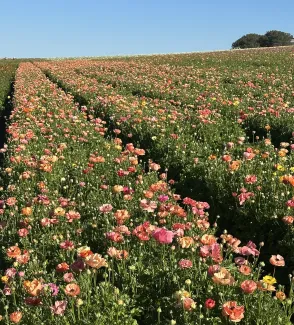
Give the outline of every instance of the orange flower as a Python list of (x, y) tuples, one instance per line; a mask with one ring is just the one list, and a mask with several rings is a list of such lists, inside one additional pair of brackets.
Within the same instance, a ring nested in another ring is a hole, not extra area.
[(23, 285), (24, 285), (25, 290), (32, 296), (38, 296), (40, 293), (42, 289), (42, 285), (41, 282), (36, 279), (32, 280), (34, 281), (24, 281)]
[(270, 261), (271, 264), (275, 266), (285, 266), (285, 262), (283, 257), (280, 255), (272, 255), (269, 261)]
[(22, 317), (22, 313), (18, 311), (15, 312), (11, 313), (13, 314), (10, 314), (9, 318), (12, 323), (19, 323)]
[(90, 247), (84, 246), (77, 249), (77, 254), (79, 257), (86, 258), (88, 256), (93, 254), (93, 253), (90, 249)]
[(245, 265), (241, 265), (239, 268), (239, 272), (245, 275), (250, 275), (251, 273), (251, 268), (249, 266)]
[(214, 283), (224, 285), (230, 285), (234, 283), (235, 282), (234, 278), (233, 278), (228, 270), (222, 267), (221, 270), (213, 275), (212, 279)]
[(128, 219), (130, 218), (130, 216), (127, 210), (118, 210), (114, 213), (114, 217), (115, 217), (118, 224), (121, 225)]
[(215, 236), (206, 234), (202, 236), (200, 240), (203, 245), (211, 245), (215, 243), (216, 243), (216, 239)]
[(30, 207), (24, 207), (22, 210), (22, 214), (26, 216), (30, 216), (32, 213), (32, 208)]
[(107, 267), (108, 265), (105, 259), (99, 254), (95, 253), (95, 254), (87, 256), (85, 259), (85, 263), (91, 267), (98, 269), (102, 267)]
[(56, 268), (56, 271), (59, 272), (65, 272), (69, 270), (69, 265), (67, 263), (63, 262), (63, 263), (58, 264)]
[(21, 253), (21, 251), (19, 247), (17, 246), (12, 246), (8, 248), (6, 252), (7, 256), (11, 258), (15, 258), (18, 257)]
[(286, 299), (286, 296), (284, 292), (280, 291), (278, 291), (277, 293), (276, 291), (276, 296), (278, 300), (282, 301)]
[(69, 283), (71, 284), (66, 285), (65, 290), (64, 290), (66, 295), (73, 297), (74, 297), (80, 294), (80, 289), (79, 285), (78, 285), (74, 283)]
[(178, 242), (181, 247), (184, 248), (189, 248), (194, 242), (193, 238), (191, 237), (185, 236), (187, 237), (184, 237), (178, 238)]
[(237, 161), (233, 161), (229, 163), (229, 170), (231, 171), (235, 171), (239, 169), (240, 165), (241, 162), (238, 160)]
[(236, 301), (229, 301), (222, 305), (222, 312), (223, 316), (228, 317), (233, 322), (240, 322), (244, 317), (244, 306), (238, 306)]

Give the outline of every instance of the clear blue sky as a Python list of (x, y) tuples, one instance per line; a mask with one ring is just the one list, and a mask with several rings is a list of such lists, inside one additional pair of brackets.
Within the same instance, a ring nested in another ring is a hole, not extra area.
[(1, 0), (0, 5), (0, 57), (53, 57), (76, 56), (89, 56), (183, 52), (204, 51), (230, 48), (233, 41), (245, 34), (253, 32), (264, 34), (266, 31), (276, 29), (294, 34), (294, 0), (183, 0), (79, 0), (40, 0), (36, 1), (26, 0), (15, 0), (11, 1)]

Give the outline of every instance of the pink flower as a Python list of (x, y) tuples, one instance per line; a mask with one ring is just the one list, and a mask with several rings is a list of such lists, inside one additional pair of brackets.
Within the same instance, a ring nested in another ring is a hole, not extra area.
[(21, 237), (26, 237), (27, 236), (29, 232), (28, 229), (24, 228), (18, 230), (18, 235)]
[(117, 243), (123, 242), (124, 238), (120, 233), (112, 231), (113, 232), (110, 232), (106, 233), (106, 238), (114, 242), (119, 242)]
[(67, 274), (66, 272), (63, 276), (64, 281), (68, 283), (72, 282), (74, 281), (74, 277), (73, 273), (69, 272)]
[(16, 276), (17, 270), (14, 268), (9, 268), (5, 271), (5, 275), (11, 278), (14, 278), (15, 274)]
[(253, 293), (257, 288), (257, 285), (255, 281), (251, 280), (246, 280), (241, 283), (241, 289), (242, 289), (244, 293), (249, 294)]
[(208, 269), (208, 274), (209, 276), (213, 276), (214, 274), (219, 272), (221, 268), (220, 265), (210, 265)]
[(168, 200), (169, 199), (168, 195), (160, 195), (158, 198), (158, 199), (160, 202), (164, 202)]
[(12, 294), (11, 288), (9, 286), (5, 285), (3, 291), (4, 295), (6, 295), (7, 296)]
[(159, 228), (155, 230), (152, 235), (155, 240), (161, 244), (168, 244), (172, 243), (174, 235), (174, 233), (173, 232), (168, 230), (164, 228)]
[(61, 301), (56, 301), (54, 305), (54, 306), (51, 307), (51, 311), (55, 314), (58, 315), (63, 315), (65, 311), (67, 305), (67, 301), (63, 301), (65, 300)]
[(245, 183), (249, 184), (253, 184), (257, 181), (257, 177), (254, 175), (247, 175), (245, 178)]
[(236, 257), (234, 260), (235, 264), (241, 266), (239, 265), (243, 265), (247, 263), (247, 260), (245, 258), (241, 257)]
[(185, 259), (181, 259), (178, 263), (178, 264), (181, 269), (190, 268), (194, 265), (193, 264), (191, 260)]
[(106, 213), (110, 212), (113, 208), (111, 204), (103, 204), (103, 205), (99, 207), (100, 212)]
[(65, 241), (60, 244), (60, 248), (66, 250), (71, 250), (75, 248), (73, 247), (75, 247), (73, 242), (68, 240)]

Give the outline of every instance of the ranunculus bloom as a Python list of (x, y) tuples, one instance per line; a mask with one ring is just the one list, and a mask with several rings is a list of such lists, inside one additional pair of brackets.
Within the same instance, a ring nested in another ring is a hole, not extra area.
[(58, 264), (56, 268), (56, 271), (59, 272), (65, 272), (69, 270), (69, 265), (67, 263), (63, 262), (63, 263)]
[(168, 230), (164, 228), (159, 228), (155, 230), (152, 235), (155, 240), (161, 244), (168, 244), (172, 243), (174, 235), (174, 233), (173, 232)]
[(42, 285), (41, 282), (36, 279), (35, 279), (31, 281), (24, 281), (23, 285), (24, 285), (25, 290), (32, 296), (34, 297), (39, 295), (40, 294), (42, 289)]
[(65, 288), (65, 290), (64, 290), (66, 295), (74, 297), (80, 294), (80, 289), (79, 285), (78, 285), (74, 283), (72, 283), (68, 284)]
[(184, 310), (189, 311), (191, 311), (196, 308), (196, 304), (194, 300), (193, 299), (188, 297), (189, 298), (183, 298), (182, 302)]
[(178, 264), (181, 269), (190, 268), (194, 265), (193, 264), (191, 260), (185, 259), (181, 259), (178, 263)]
[(216, 303), (215, 302), (214, 300), (209, 298), (209, 300), (208, 298), (205, 302), (205, 307), (208, 309), (212, 309), (214, 308)]
[(85, 263), (93, 268), (99, 269), (99, 268), (103, 267), (107, 267), (108, 265), (105, 259), (99, 254), (95, 253), (95, 254), (90, 255), (85, 258)]
[(280, 255), (272, 255), (269, 261), (270, 261), (271, 264), (275, 266), (285, 266), (285, 262), (283, 257)]
[(72, 282), (74, 281), (74, 277), (73, 273), (69, 272), (70, 273), (65, 273), (63, 276), (64, 281), (68, 283)]
[(28, 229), (24, 228), (22, 228), (18, 230), (18, 235), (21, 237), (26, 237), (27, 236), (29, 232)]
[(54, 314), (59, 315), (63, 315), (65, 311), (67, 305), (67, 301), (56, 301), (54, 305), (55, 306), (50, 307), (51, 310)]
[(240, 322), (244, 317), (244, 306), (238, 306), (236, 301), (229, 301), (222, 305), (222, 312), (223, 316), (227, 317), (233, 322)]
[(249, 294), (253, 293), (257, 288), (257, 285), (255, 281), (251, 280), (246, 280), (241, 283), (241, 289), (242, 289), (244, 293)]
[(17, 246), (12, 246), (8, 248), (6, 252), (7, 256), (11, 258), (15, 258), (18, 257), (21, 253), (21, 251), (19, 247)]
[(236, 257), (234, 260), (235, 264), (240, 266), (241, 265), (246, 265), (247, 261), (245, 258), (241, 257)]
[(10, 314), (9, 318), (12, 323), (19, 323), (22, 317), (22, 313), (18, 311), (15, 312), (11, 313), (13, 314)]
[(216, 265), (210, 265), (208, 269), (208, 274), (209, 276), (213, 276), (215, 273), (219, 272), (221, 268), (220, 265), (214, 264)]
[(219, 284), (226, 285), (230, 285), (234, 283), (235, 282), (234, 278), (233, 278), (228, 270), (222, 267), (219, 272), (215, 273), (214, 274), (212, 278), (213, 282)]
[(178, 238), (178, 241), (179, 245), (183, 248), (188, 248), (194, 243), (194, 239), (192, 237), (186, 236), (187, 237), (182, 237)]
[(277, 300), (278, 298), (281, 302), (282, 301), (286, 299), (286, 296), (284, 292), (280, 291), (276, 292), (276, 294)]
[(251, 274), (251, 268), (249, 266), (245, 265), (241, 265), (239, 268), (239, 272), (245, 275), (247, 275)]

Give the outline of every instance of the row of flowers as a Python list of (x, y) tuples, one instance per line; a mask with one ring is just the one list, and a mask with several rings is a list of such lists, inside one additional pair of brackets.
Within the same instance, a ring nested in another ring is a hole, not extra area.
[[(264, 273), (258, 259), (262, 245), (257, 246), (251, 241), (241, 246), (241, 241), (225, 232), (220, 238), (216, 237), (214, 227), (210, 227), (208, 219), (209, 204), (186, 197), (182, 199), (171, 190), (166, 173), (157, 172), (161, 167), (150, 160), (148, 173), (139, 162), (145, 151), (128, 142), (123, 148), (121, 139), (117, 136), (112, 140), (104, 138), (107, 128), (105, 121), (88, 114), (74, 103), (72, 96), (66, 94), (47, 79), (37, 67), (28, 63), (20, 65), (16, 75), (14, 107), (10, 120), (8, 146), (1, 150), (6, 154), (6, 167), (3, 171), (3, 189), (1, 205), (1, 236), (3, 244), (0, 311), (2, 322), (8, 324), (17, 323), (32, 324), (40, 321), (44, 324), (85, 324), (89, 323), (138, 324), (193, 324), (220, 324), (229, 321), (251, 324), (258, 320), (259, 324), (287, 324), (292, 314), (292, 285), (286, 294), (273, 276)], [(272, 270), (284, 266), (284, 259), (279, 254), (271, 257)]]
[[(184, 72), (188, 71), (186, 67), (182, 68), (166, 66), (148, 65), (136, 62), (106, 61), (101, 62), (76, 60), (63, 62), (43, 62), (37, 64), (46, 71), (66, 89), (88, 104), (88, 108), (84, 107), (89, 116), (99, 116), (105, 118), (112, 126), (115, 135), (119, 135), (125, 142), (130, 139), (146, 149), (148, 156), (167, 168), (169, 177), (180, 182), (177, 188), (185, 195), (195, 195), (196, 199), (201, 191), (203, 200), (212, 197), (211, 202), (214, 206), (215, 216), (220, 213), (221, 217), (218, 222), (222, 228), (227, 228), (245, 239), (250, 235), (260, 241), (265, 241), (275, 249), (277, 244), (290, 262), (293, 243), (293, 220), (290, 203), (293, 196), (290, 183), (283, 179), (291, 176), (294, 164), (292, 155), (293, 147), (289, 142), (282, 142), (277, 150), (272, 143), (272, 128), (265, 116), (263, 131), (266, 136), (264, 140), (253, 134), (253, 139), (246, 138), (244, 131), (247, 116), (243, 111), (249, 104), (255, 106), (261, 101), (257, 108), (269, 105), (286, 114), (283, 118), (277, 120), (279, 125), (286, 120), (287, 128), (291, 125), (291, 112), (287, 109), (289, 94), (284, 84), (290, 80), (287, 73), (278, 72), (276, 76), (272, 73), (266, 80), (261, 79), (255, 70), (239, 76), (234, 60), (229, 67), (225, 65), (218, 71), (208, 69), (208, 75), (214, 72), (212, 80), (206, 85), (201, 85), (206, 91), (212, 87), (218, 88), (218, 96), (214, 93), (202, 95), (197, 100), (197, 113), (188, 106), (183, 107), (159, 98), (138, 98), (129, 93), (126, 87), (113, 87), (108, 83), (111, 75), (114, 81), (119, 75), (123, 80), (122, 86), (129, 80), (129, 85), (137, 82), (139, 76), (147, 75), (143, 84), (137, 86), (147, 90), (156, 89), (160, 86), (152, 79), (160, 72), (157, 82), (165, 83), (169, 74), (176, 78), (174, 89), (178, 89), (181, 95), (183, 81), (179, 84), (180, 77), (184, 81)], [(221, 80), (227, 80), (231, 74), (223, 72), (230, 67), (232, 76), (242, 78), (242, 83), (237, 83), (238, 87), (242, 87), (243, 97), (237, 101), (230, 97), (230, 105), (222, 101), (230, 95), (230, 89), (219, 87)], [(254, 77), (261, 82), (254, 97), (251, 88), (244, 82), (249, 75), (251, 81)], [(274, 71), (279, 58), (275, 52), (269, 52), (267, 60), (271, 59), (268, 73)], [(280, 87), (272, 91), (270, 100), (263, 93), (276, 84)], [(195, 76), (203, 71), (189, 69), (190, 80), (195, 80)], [(285, 100), (278, 100), (278, 92), (284, 89)], [(278, 55), (289, 58), (292, 52), (284, 51)], [(283, 83), (277, 84), (276, 79), (283, 80)], [(269, 103), (274, 99), (279, 105)], [(270, 83), (266, 88), (263, 83)], [(90, 75), (99, 79), (86, 77)], [(122, 74), (124, 68), (126, 73)]]

